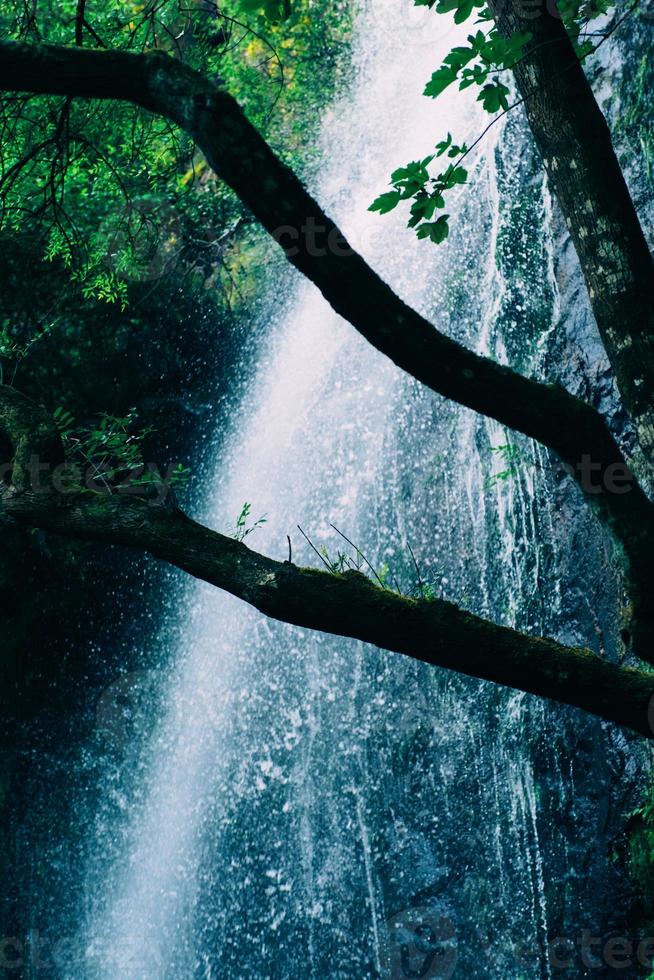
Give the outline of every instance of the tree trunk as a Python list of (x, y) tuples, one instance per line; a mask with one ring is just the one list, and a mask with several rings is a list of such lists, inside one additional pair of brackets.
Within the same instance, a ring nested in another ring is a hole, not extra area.
[(531, 130), (542, 155), (549, 181), (561, 208), (581, 265), (593, 311), (625, 406), (635, 426), (652, 475), (654, 468), (654, 264), (613, 147), (608, 127), (561, 19), (550, 0), (540, 8), (520, 0), (489, 0), (499, 31), (505, 37), (529, 31), (532, 35), (524, 57), (513, 69)]

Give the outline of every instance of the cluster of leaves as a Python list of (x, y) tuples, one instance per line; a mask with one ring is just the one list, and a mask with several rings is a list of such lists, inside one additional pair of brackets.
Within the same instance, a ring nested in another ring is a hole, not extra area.
[[(533, 35), (529, 32), (513, 34), (510, 38), (503, 38), (495, 25), (486, 0), (415, 0), (416, 5), (432, 8), (439, 14), (453, 13), (455, 23), (462, 24), (477, 10), (477, 24), (486, 25), (467, 37), (467, 44), (452, 47), (425, 87), (424, 95), (436, 99), (451, 85), (457, 81), (460, 91), (474, 85), (480, 89), (477, 98), (486, 112), (492, 115), (509, 110), (510, 89), (499, 76), (516, 65), (524, 56)], [(377, 197), (368, 210), (385, 214), (392, 210), (402, 201), (412, 200), (408, 227), (416, 229), (417, 237), (440, 245), (449, 235), (449, 214), (434, 215), (445, 208), (445, 194), (458, 184), (466, 183), (468, 174), (461, 163), (471, 150), (465, 144), (455, 145), (449, 132), (447, 138), (436, 145), (436, 154), (393, 171), (390, 180), (393, 189)], [(582, 37), (582, 32), (589, 19), (606, 12), (612, 4), (612, 0), (559, 0), (559, 9), (580, 57), (586, 57), (593, 49), (592, 40)], [(443, 171), (432, 177), (426, 167), (445, 153), (453, 162)]]
[(436, 152), (420, 161), (414, 161), (394, 171), (391, 175), (392, 190), (381, 195), (370, 206), (370, 211), (378, 211), (382, 214), (388, 213), (404, 200), (412, 200), (408, 227), (417, 228), (417, 238), (428, 238), (438, 245), (449, 235), (449, 214), (443, 214), (432, 220), (437, 210), (445, 207), (444, 194), (457, 185), (465, 183), (467, 179), (467, 171), (462, 166), (451, 163), (435, 177), (430, 176), (427, 168), (433, 160), (446, 154), (450, 158), (459, 157), (466, 153), (467, 147), (453, 144), (451, 134), (448, 133), (447, 138), (436, 146)]
[(439, 593), (433, 583), (420, 581), (417, 585), (415, 591), (416, 597), (429, 601), (432, 601), (439, 598)]
[(235, 522), (232, 535), (237, 541), (241, 542), (253, 532), (264, 525), (267, 521), (266, 514), (253, 521), (250, 521), (251, 505), (247, 500), (243, 505), (239, 514)]
[[(78, 288), (84, 297), (125, 308), (130, 298), (130, 283), (161, 279), (172, 263), (186, 263), (207, 277), (221, 271), (226, 246), (220, 244), (224, 228), (233, 227), (244, 214), (239, 201), (210, 173), (189, 138), (166, 122), (124, 103), (108, 105), (56, 97), (19, 96), (0, 100), (0, 231), (31, 233), (45, 257), (67, 270), (73, 288)], [(156, 49), (172, 54), (212, 78), (221, 78), (246, 106), (253, 121), (263, 128), (299, 134), (307, 142), (318, 118), (315, 110), (333, 96), (338, 54), (348, 42), (351, 11), (344, 2), (331, 5), (325, 0), (227, 0), (219, 6), (210, 2), (190, 5), (183, 0), (112, 0), (100, 5), (83, 5), (74, 0), (26, 4), (21, 0), (8, 0), (0, 13), (0, 38), (145, 51)], [(314, 71), (318, 58), (324, 70)]]
[(238, 0), (238, 10), (245, 15), (255, 15), (269, 22), (280, 22), (288, 19), (291, 14), (291, 4), (286, 0)]
[[(635, 912), (644, 916), (644, 929), (648, 931), (654, 927), (654, 919), (652, 911), (654, 907), (654, 782), (649, 781), (643, 801), (640, 806), (629, 814), (628, 835), (626, 841), (626, 859), (627, 867), (639, 890), (642, 910)], [(654, 980), (654, 970), (648, 974), (647, 980)]]
[[(417, 237), (439, 244), (449, 235), (449, 217), (447, 213), (435, 215), (445, 208), (445, 194), (456, 186), (467, 182), (468, 172), (460, 163), (470, 150), (465, 143), (455, 144), (450, 133), (436, 145), (436, 153), (419, 162), (413, 162), (391, 174), (392, 191), (380, 195), (370, 206), (370, 210), (387, 213), (403, 200), (412, 200), (408, 227), (416, 229)], [(480, 88), (478, 100), (489, 114), (508, 110), (509, 87), (498, 78), (498, 73), (508, 69), (524, 56), (525, 47), (531, 39), (531, 34), (518, 34), (507, 40), (500, 36), (494, 25), (485, 31), (481, 29), (467, 37), (467, 45), (459, 45), (449, 51), (442, 64), (433, 74), (424, 91), (425, 96), (436, 98), (455, 81), (462, 90), (474, 85)], [(481, 8), (480, 21), (488, 21), (490, 16), (483, 0), (417, 0), (416, 3), (434, 7), (437, 13), (454, 12), (455, 23), (461, 23), (469, 17), (475, 8)], [(433, 160), (446, 154), (451, 163), (443, 170), (432, 177), (427, 169)]]
[(222, 9), (224, 17), (233, 18), (235, 40), (241, 40), (226, 47), (222, 56), (220, 72), (230, 91), (247, 110), (248, 114), (274, 143), (280, 142), (285, 156), (297, 170), (305, 167), (316, 150), (314, 137), (320, 109), (331, 102), (345, 82), (343, 54), (351, 43), (353, 7), (347, 0), (292, 0), (227, 0)]
[[(127, 106), (111, 106), (111, 129), (107, 124), (108, 107), (100, 105), (91, 110), (87, 104), (52, 98), (25, 98), (19, 107), (5, 104), (4, 135), (0, 152), (0, 231), (31, 234), (42, 255), (68, 272), (71, 283), (78, 285), (83, 296), (126, 307), (129, 282), (143, 277), (140, 272), (144, 249), (148, 249), (153, 223), (134, 225), (134, 215), (140, 216), (144, 209), (137, 203), (149, 198), (178, 202), (183, 213), (183, 189), (178, 186), (178, 161), (190, 148), (164, 121), (149, 119)], [(160, 250), (166, 246), (167, 226), (156, 221), (156, 233)]]
[[(133, 411), (123, 418), (103, 413), (94, 427), (79, 426), (70, 412), (62, 407), (58, 407), (53, 414), (68, 459), (71, 489), (111, 493), (129, 488), (144, 491), (161, 486), (162, 476), (156, 467), (147, 467), (144, 455), (144, 441), (154, 430), (150, 427), (137, 428), (135, 415)], [(184, 486), (190, 474), (190, 469), (180, 463), (166, 475), (166, 489)]]
[(501, 37), (493, 25), (485, 32), (480, 29), (474, 34), (468, 35), (467, 45), (454, 46), (446, 56), (441, 67), (434, 72), (424, 91), (425, 96), (436, 98), (451, 84), (458, 80), (460, 91), (476, 84), (481, 89), (478, 98), (486, 112), (493, 113), (508, 107), (509, 88), (499, 80), (497, 73), (505, 71), (517, 63), (524, 55), (526, 46), (532, 38), (531, 33), (517, 34), (508, 39)]
[(319, 552), (325, 565), (332, 574), (342, 574), (348, 571), (361, 571), (361, 562), (358, 560), (354, 561), (348, 556), (346, 552), (337, 549), (335, 559), (329, 549), (326, 545), (320, 545)]
[(615, 3), (615, 0), (558, 0), (557, 6), (567, 31), (575, 46), (579, 58), (585, 58), (595, 50), (596, 44), (592, 37), (585, 36), (585, 30), (589, 22), (607, 13)]
[(519, 446), (515, 444), (507, 443), (502, 445), (490, 447), (491, 451), (498, 460), (502, 468), (487, 476), (485, 482), (485, 487), (490, 488), (506, 480), (516, 477), (528, 462)]

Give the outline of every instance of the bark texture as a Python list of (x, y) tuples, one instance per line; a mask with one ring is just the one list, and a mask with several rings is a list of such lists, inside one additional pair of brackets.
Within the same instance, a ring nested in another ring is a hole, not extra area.
[(11, 388), (0, 386), (0, 430), (11, 446), (23, 448), (6, 464), (0, 499), (3, 519), (78, 538), (141, 549), (237, 596), (270, 617), (304, 627), (353, 638), (445, 668), (572, 705), (652, 739), (651, 706), (654, 702), (654, 673), (610, 664), (587, 649), (566, 647), (550, 639), (534, 637), (488, 622), (443, 600), (417, 600), (377, 587), (359, 571), (334, 574), (276, 561), (250, 550), (243, 544), (196, 523), (178, 510), (170, 511), (147, 500), (114, 494), (56, 492), (47, 477), (51, 470), (40, 471), (40, 489), (33, 488), (21, 459), (43, 459), (48, 452), (54, 462), (62, 458), (56, 428), (43, 410)]
[[(615, 493), (606, 487), (605, 475), (629, 469), (604, 420), (594, 409), (559, 386), (541, 384), (464, 348), (404, 303), (349, 245), (341, 232), (250, 123), (237, 103), (225, 90), (178, 61), (158, 52), (147, 54), (0, 42), (0, 89), (126, 100), (171, 119), (192, 136), (217, 174), (229, 184), (278, 243), (283, 245), (292, 231), (292, 247), (286, 250), (287, 258), (319, 288), (332, 307), (393, 362), (438, 393), (536, 439), (557, 453), (619, 540), (629, 564), (634, 607), (634, 642), (640, 656), (648, 658), (654, 646), (654, 612), (647, 600), (654, 573), (654, 508), (631, 474), (628, 492)], [(595, 475), (592, 487), (588, 485), (584, 461), (591, 464)]]
[(512, 69), (524, 101), (527, 118), (543, 160), (551, 186), (561, 208), (581, 265), (593, 311), (625, 405), (636, 427), (642, 449), (650, 465), (654, 467), (654, 263), (612, 144), (609, 128), (554, 4), (547, 0), (535, 6), (522, 0), (489, 0), (500, 33), (506, 38), (515, 32), (533, 34), (524, 58)]
[[(2, 43), (0, 47), (0, 89), (127, 100), (173, 120), (193, 136), (211, 164), (277, 240), (290, 228), (295, 232), (289, 259), (318, 286), (332, 306), (380, 351), (433, 390), (543, 442), (561, 456), (591, 500), (615, 530), (630, 562), (640, 632), (637, 649), (642, 658), (654, 660), (654, 648), (646, 600), (654, 566), (654, 522), (652, 506), (634, 480), (626, 494), (586, 488), (578, 464), (588, 456), (600, 475), (625, 461), (600, 414), (561, 388), (538, 383), (461, 347), (406, 305), (349, 246), (338, 229), (247, 120), (237, 103), (222, 89), (168, 56)], [(275, 562), (197, 524), (178, 512), (171, 513), (142, 500), (92, 495), (70, 496), (35, 490), (24, 476), (31, 453), (48, 460), (61, 458), (55, 431), (36, 407), (7, 388), (0, 390), (0, 419), (13, 450), (2, 494), (4, 517), (59, 533), (143, 549), (242, 598), (270, 616), (315, 629), (350, 636), (454, 670), (569, 703), (650, 736), (648, 709), (654, 690), (653, 675), (608, 664), (588, 651), (564, 647), (550, 640), (525, 636), (479, 619), (444, 601), (417, 601), (376, 588), (360, 574), (336, 576)], [(309, 223), (324, 234), (324, 248), (317, 248), (314, 233), (309, 243), (302, 231)]]

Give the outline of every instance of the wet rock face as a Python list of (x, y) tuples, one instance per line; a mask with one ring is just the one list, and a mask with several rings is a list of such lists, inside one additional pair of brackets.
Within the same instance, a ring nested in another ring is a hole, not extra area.
[[(643, 923), (633, 914), (637, 888), (617, 856), (628, 813), (639, 803), (645, 784), (647, 755), (640, 741), (560, 706), (526, 706), (510, 718), (509, 700), (498, 694), (494, 721), (491, 696), (482, 691), (466, 709), (466, 735), (479, 737), (474, 752), (463, 749), (463, 732), (455, 746), (429, 721), (415, 727), (408, 766), (415, 779), (432, 779), (431, 823), (424, 824), (420, 792), (407, 801), (397, 795), (386, 804), (403, 833), (387, 843), (393, 858), (413, 845), (415, 866), (430, 867), (423, 854), (430, 852), (442, 875), (427, 885), (428, 873), (421, 876), (417, 898), (448, 902), (449, 914), (457, 924), (459, 965), (470, 976), (543, 976), (547, 962), (536, 954), (548, 938), (562, 937), (574, 943), (573, 975), (615, 975), (615, 966), (596, 956), (612, 936), (643, 940)], [(402, 491), (424, 504), (414, 512), (413, 534), (436, 537), (438, 561), (427, 559), (426, 577), (439, 573), (454, 602), (466, 596), (477, 611), (578, 644), (588, 645), (615, 660), (625, 655), (617, 626), (624, 601), (620, 562), (610, 540), (553, 459), (523, 447), (501, 478), (507, 489), (503, 503), (488, 501), (482, 515), (452, 504), (452, 465), (462, 454), (456, 414), (445, 404), (433, 426), (434, 461), (448, 468), (447, 479), (432, 475), (440, 490), (429, 502), (400, 462)], [(575, 254), (554, 204), (550, 246), (544, 249), (520, 227), (520, 213), (539, 214), (538, 165), (531, 159), (518, 123), (509, 123), (502, 140), (508, 159), (495, 159), (500, 182), (500, 217), (496, 256), (505, 293), (487, 341), (493, 354), (548, 380), (556, 380), (606, 413), (629, 453), (634, 443), (590, 309)], [(468, 464), (481, 471), (506, 435), (479, 424), (467, 444)], [(388, 862), (385, 892), (391, 909), (411, 906), (411, 875)], [(444, 781), (436, 773), (436, 760), (445, 757), (458, 777), (448, 798), (448, 821), (437, 821)], [(631, 99), (629, 68), (638, 51), (621, 61), (623, 104)], [(421, 451), (410, 439), (416, 427), (415, 417), (402, 432), (413, 466)], [(591, 955), (584, 946), (586, 930), (602, 940)], [(652, 194), (641, 189), (635, 196), (651, 214)], [(499, 789), (489, 792), (492, 773), (502, 772)], [(521, 201), (512, 164), (521, 156), (518, 186), (525, 198)], [(405, 687), (402, 697), (419, 699), (419, 689)], [(479, 336), (469, 329), (464, 341), (474, 346)], [(511, 541), (503, 552), (508, 517)], [(465, 254), (465, 243), (457, 242), (457, 258)], [(457, 715), (447, 703), (449, 724)], [(453, 683), (463, 704), (467, 694)], [(468, 325), (481, 322), (468, 314)], [(442, 520), (429, 517), (440, 509)]]
[[(553, 889), (554, 902), (561, 910), (561, 930), (583, 922), (602, 942), (589, 957), (583, 975), (614, 976), (615, 972), (597, 952), (611, 936), (627, 937), (634, 944), (633, 975), (644, 976), (649, 971), (634, 958), (639, 942), (647, 936), (647, 920), (638, 910), (639, 883), (628, 877), (622, 858), (628, 816), (640, 802), (647, 783), (649, 762), (646, 747), (623, 732), (606, 730), (599, 740), (583, 729), (569, 738), (570, 775), (577, 792), (570, 808), (580, 817), (577, 834), (567, 837), (576, 855), (573, 888), (579, 889), (576, 916), (563, 911), (560, 888)], [(611, 544), (580, 505), (576, 491), (565, 479), (556, 480), (554, 490), (562, 540), (569, 533), (561, 577), (564, 621), (570, 639), (596, 636), (594, 647), (614, 659), (626, 655), (617, 626), (627, 601), (621, 582), (620, 561)], [(546, 372), (605, 414), (629, 456), (635, 449), (634, 433), (619, 399), (612, 372), (600, 341), (571, 244), (561, 219), (555, 220), (556, 252), (556, 280), (560, 291), (562, 317), (546, 359)], [(654, 197), (645, 153), (639, 152), (651, 134), (651, 103), (644, 102), (641, 93), (645, 71), (643, 57), (652, 28), (636, 19), (612, 46), (602, 51), (601, 65), (590, 69), (614, 135), (616, 148), (645, 229), (651, 233)], [(548, 852), (559, 855), (553, 866), (554, 878), (560, 877), (562, 855), (554, 828), (561, 824), (552, 818)], [(591, 854), (582, 855), (586, 835), (595, 835), (596, 846)], [(546, 782), (553, 775), (545, 771)]]
[[(575, 944), (571, 976), (615, 974), (601, 966), (592, 969), (580, 960), (585, 929), (600, 937), (633, 936), (632, 885), (611, 852), (642, 789), (642, 751), (639, 741), (583, 714), (326, 637), (309, 637), (251, 618), (241, 634), (248, 667), (219, 708), (230, 717), (236, 752), (211, 757), (207, 811), (198, 832), (200, 858), (194, 871), (192, 913), (168, 923), (165, 944), (170, 976), (203, 976), (213, 965), (220, 976), (376, 977), (401, 957), (401, 936), (419, 927), (439, 951), (431, 975), (498, 979), (547, 976), (546, 942), (558, 936)], [(326, 436), (322, 455), (334, 454), (334, 477), (358, 487), (357, 533), (376, 566), (387, 562), (406, 589), (417, 586), (407, 541), (418, 556), (423, 580), (440, 593), (498, 621), (589, 645), (615, 659), (623, 653), (615, 627), (623, 598), (618, 565), (608, 538), (547, 453), (400, 380), (380, 424), (364, 398), (356, 425), (337, 450)], [(130, 806), (143, 802), (140, 756), (160, 709), (149, 669), (166, 670), (153, 647), (173, 651), (188, 623), (166, 609), (166, 594), (182, 589), (179, 577), (151, 582), (151, 565), (116, 554), (103, 561), (101, 579), (82, 584), (96, 552), (82, 552), (65, 571), (70, 588), (56, 628), (29, 633), (31, 649), (40, 648), (38, 691), (27, 705), (13, 809), (14, 879), (20, 883), (3, 908), (7, 931), (25, 935), (32, 921), (46, 922), (49, 943), (78, 927), (79, 910), (88, 908), (81, 866), (107, 870), (111, 848), (118, 852)], [(500, 189), (499, 205), (482, 196), (453, 229), (452, 266), (441, 273), (428, 300), (465, 342), (590, 398), (620, 426), (622, 415), (572, 249), (556, 211), (550, 222), (540, 169), (520, 120), (510, 118), (493, 160)], [(195, 442), (199, 458), (218, 404), (227, 426), (235, 351), (217, 346), (211, 328), (181, 349), (171, 327), (144, 358), (135, 357), (138, 338), (126, 338), (120, 361), (106, 371), (106, 387), (81, 399), (101, 406), (120, 377), (116, 411), (138, 389), (142, 417), (170, 435), (155, 450), (173, 457)], [(38, 542), (39, 582), (62, 565), (54, 543)], [(146, 976), (158, 976), (157, 950), (139, 949)], [(364, 436), (373, 445), (371, 475), (356, 461)], [(328, 495), (316, 494), (307, 509), (312, 520), (326, 513)], [(631, 56), (625, 49), (624, 60), (623, 104), (630, 104)], [(113, 689), (121, 664), (134, 675), (124, 692)], [(492, 258), (481, 290), (479, 252)], [(90, 618), (78, 632), (80, 594)], [(137, 374), (121, 376), (121, 364), (135, 361)], [(158, 385), (161, 375), (177, 379), (172, 387)], [(41, 857), (38, 869), (28, 863), (32, 851)], [(411, 968), (423, 969), (412, 949)]]

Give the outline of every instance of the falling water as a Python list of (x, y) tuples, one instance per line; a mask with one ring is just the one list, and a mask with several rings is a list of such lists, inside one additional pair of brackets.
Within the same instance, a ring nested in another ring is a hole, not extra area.
[[(434, 669), (364, 645), (275, 623), (202, 583), (180, 585), (170, 612), (182, 639), (155, 664), (153, 706), (140, 744), (124, 747), (123, 766), (106, 766), (104, 801), (95, 819), (95, 845), (86, 870), (81, 959), (67, 976), (150, 978), (207, 977), (361, 978), (388, 975), (387, 924), (417, 905), (451, 924), (460, 976), (495, 978), (548, 976), (547, 960), (538, 950), (551, 926), (568, 920), (569, 895), (550, 908), (542, 835), (543, 814), (568, 813), (570, 840), (580, 831), (569, 810), (570, 784), (563, 776), (543, 781), (569, 737), (569, 713), (522, 695)], [(296, 525), (332, 560), (351, 549), (331, 525), (352, 539), (379, 572), (408, 592), (420, 581), (470, 609), (520, 628), (557, 632), (562, 607), (548, 457), (525, 441), (419, 387), (339, 320), (312, 285), (273, 264), (280, 286), (259, 336), (259, 359), (247, 385), (234, 384), (229, 433), (216, 433), (203, 481), (208, 490), (200, 517), (224, 531), (247, 500), (267, 521), (247, 538), (252, 547), (284, 559), (290, 534), (295, 563), (318, 562)], [(403, 0), (375, 0), (359, 17), (354, 46), (355, 73), (351, 96), (325, 120), (321, 146), (325, 167), (312, 189), (364, 255), (401, 296), (471, 347), (533, 373), (542, 372), (549, 334), (558, 315), (546, 189), (533, 176), (521, 124), (494, 127), (472, 169), (470, 184), (452, 204), (453, 236), (440, 250), (416, 241), (400, 215), (383, 219), (366, 212), (392, 168), (423, 155), (450, 130), (457, 140), (471, 139), (483, 122), (470, 94), (448, 90), (436, 103), (421, 96), (423, 85), (462, 30)], [(551, 867), (572, 879), (584, 860), (550, 837)]]

